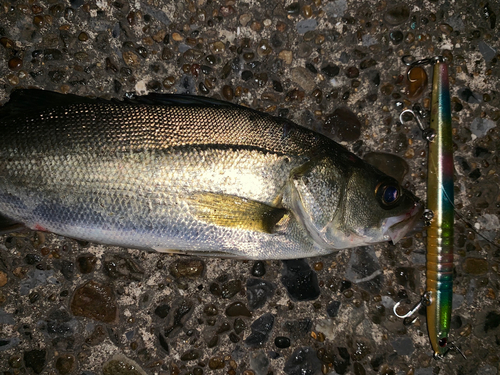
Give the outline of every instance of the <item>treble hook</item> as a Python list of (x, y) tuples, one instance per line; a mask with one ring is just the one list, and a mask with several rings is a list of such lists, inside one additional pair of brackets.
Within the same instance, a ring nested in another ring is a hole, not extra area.
[(401, 123), (402, 123), (403, 125), (404, 121), (402, 116), (406, 113), (408, 113), (412, 114), (416, 121), (419, 128), (422, 132), (422, 135), (423, 139), (429, 141), (427, 142), (432, 142), (434, 139), (436, 134), (435, 134), (434, 130), (425, 127), (422, 122), (421, 117), (423, 117), (420, 111), (417, 108), (417, 114), (414, 110), (410, 109), (405, 109), (407, 110), (402, 111), (399, 118)]
[(414, 323), (416, 321), (417, 317), (414, 318), (409, 321), (408, 319), (414, 315), (422, 306), (429, 306), (431, 302), (430, 297), (428, 292), (427, 292), (422, 295), (422, 296), (419, 302), (409, 311), (405, 314), (404, 315), (400, 315), (397, 311), (397, 309), (400, 305), (402, 301), (397, 302), (393, 308), (394, 315), (401, 319), (404, 319), (405, 323), (405, 325), (409, 325)]

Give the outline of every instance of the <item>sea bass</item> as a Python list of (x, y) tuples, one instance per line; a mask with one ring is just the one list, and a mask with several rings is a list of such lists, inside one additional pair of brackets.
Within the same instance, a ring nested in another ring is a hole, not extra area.
[(414, 195), (400, 186), (397, 181), (376, 169), (328, 138), (285, 119), (275, 117), (241, 106), (208, 98), (183, 95), (154, 94), (123, 101), (85, 98), (40, 90), (17, 90), (12, 93), (9, 102), (0, 108), (0, 213), (5, 221), (21, 223), (32, 229), (52, 232), (63, 236), (111, 245), (170, 252), (255, 259), (285, 259), (317, 256), (337, 250), (402, 238), (421, 216), (423, 208)]

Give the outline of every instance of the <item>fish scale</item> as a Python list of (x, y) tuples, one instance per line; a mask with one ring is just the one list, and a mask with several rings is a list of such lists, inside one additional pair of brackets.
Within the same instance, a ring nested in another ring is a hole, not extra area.
[[(165, 251), (264, 259), (293, 258), (326, 254), (336, 249), (389, 240), (389, 231), (407, 232), (421, 209), (412, 194), (399, 187), (395, 181), (362, 161), (328, 138), (288, 121), (236, 105), (205, 98), (170, 95), (151, 95), (121, 102), (92, 99), (35, 90), (22, 90), (13, 93), (9, 102), (0, 109), (0, 209), (3, 216), (34, 229), (41, 229), (75, 238), (112, 245)], [(376, 191), (382, 182), (400, 191), (397, 204), (382, 207)], [(363, 192), (361, 201), (344, 189), (350, 184)], [(355, 207), (366, 203), (367, 196), (373, 200), (373, 209), (359, 210)], [(356, 212), (363, 212), (363, 216), (356, 220)]]

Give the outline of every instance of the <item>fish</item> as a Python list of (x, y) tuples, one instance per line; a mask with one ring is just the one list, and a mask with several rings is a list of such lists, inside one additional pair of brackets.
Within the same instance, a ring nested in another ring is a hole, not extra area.
[(423, 207), (419, 200), (394, 179), (384, 174), (326, 136), (300, 126), (287, 119), (273, 116), (242, 106), (206, 97), (174, 94), (152, 94), (119, 100), (84, 97), (35, 89), (21, 89), (12, 92), (9, 100), (0, 110), (0, 221), (4, 227), (22, 225), (34, 230), (52, 232), (62, 236), (102, 244), (172, 253), (255, 259), (292, 259), (325, 255), (337, 250), (389, 241), (398, 242), (422, 216)]

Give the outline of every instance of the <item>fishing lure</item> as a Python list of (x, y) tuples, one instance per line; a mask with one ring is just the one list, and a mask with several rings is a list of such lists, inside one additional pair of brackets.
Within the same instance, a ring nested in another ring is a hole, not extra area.
[(426, 261), (427, 278), (426, 291), (418, 305), (405, 315), (399, 315), (396, 310), (400, 303), (395, 305), (394, 312), (398, 317), (407, 318), (412, 315), (424, 304), (427, 308), (427, 323), (429, 335), (435, 357), (441, 357), (452, 348), (456, 348), (448, 339), (450, 329), (453, 289), (453, 249), (454, 225), (453, 151), (448, 66), (442, 57), (420, 60), (410, 64), (410, 69), (414, 66), (433, 63), (433, 74), (430, 127), (426, 129), (421, 123), (420, 115), (411, 110), (403, 111), (402, 115), (407, 112), (412, 112), (429, 144), (427, 192), (428, 208), (432, 214), (428, 213), (427, 217), (430, 223), (427, 229), (427, 257)]

